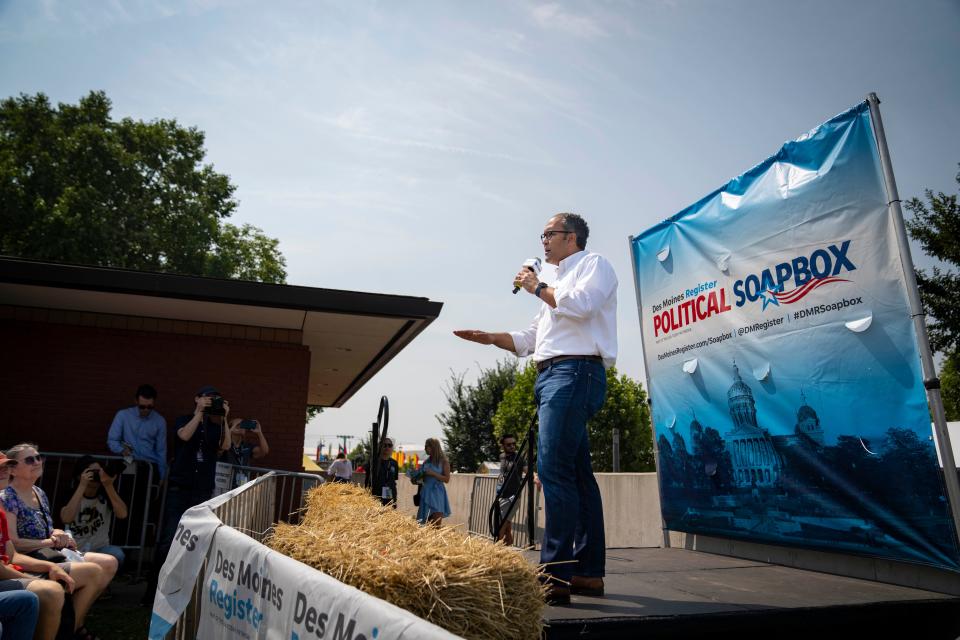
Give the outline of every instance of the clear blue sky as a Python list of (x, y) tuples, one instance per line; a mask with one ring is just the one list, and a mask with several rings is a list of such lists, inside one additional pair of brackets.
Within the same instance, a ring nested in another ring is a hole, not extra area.
[(391, 397), (392, 432), (405, 443), (441, 434), (434, 415), (445, 408), (443, 388), (452, 371), (467, 371), (469, 379), (507, 353), (460, 341), (449, 333), (454, 328), (512, 329), (526, 325), (537, 309), (534, 298), (507, 292), (520, 261), (541, 253), (537, 237), (552, 212), (579, 211), (592, 225), (591, 248), (611, 258), (620, 278), (620, 370), (642, 381), (644, 374), (627, 239), (688, 205), (776, 151), (780, 145), (860, 101), (871, 91), (878, 92), (901, 194), (906, 199), (927, 187), (955, 194), (960, 148), (960, 4), (956, 0), (872, 1), (620, 1), (571, 3), (501, 2), (254, 2), (198, 1), (76, 2), (0, 0), (0, 96), (44, 92), (55, 101), (73, 102), (94, 88), (108, 92), (116, 117), (171, 118), (207, 132), (207, 160), (238, 185), (236, 223), (252, 223), (280, 240), (292, 284), (431, 297), (446, 304), (440, 318), (343, 408), (325, 412), (307, 428), (306, 442), (314, 446), (319, 434), (362, 433), (374, 419), (380, 394)]

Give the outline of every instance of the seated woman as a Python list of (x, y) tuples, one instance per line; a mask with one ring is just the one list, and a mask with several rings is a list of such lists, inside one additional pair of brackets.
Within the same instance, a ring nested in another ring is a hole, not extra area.
[[(76, 549), (76, 542), (62, 530), (54, 528), (48, 499), (44, 491), (36, 484), (43, 473), (43, 461), (34, 444), (24, 443), (10, 448), (5, 455), (19, 463), (11, 469), (9, 485), (4, 492), (2, 498), (7, 515), (8, 524), (15, 548), (22, 553), (42, 558), (45, 550)], [(106, 554), (90, 552), (84, 556), (84, 560), (99, 565), (103, 570), (104, 581), (100, 590), (105, 589), (118, 570), (117, 558)]]
[(78, 461), (74, 469), (74, 482), (76, 488), (70, 500), (61, 510), (60, 515), (62, 520), (72, 533), (79, 551), (107, 554), (116, 558), (118, 567), (122, 566), (125, 556), (123, 550), (118, 546), (110, 544), (109, 533), (113, 517), (124, 520), (128, 514), (127, 506), (118, 494), (114, 486), (115, 477), (110, 476), (104, 468), (91, 456), (83, 456)]
[[(39, 615), (34, 636), (35, 640), (54, 640), (61, 625), (61, 616), (66, 592), (72, 594), (73, 600), (75, 637), (79, 640), (96, 640), (83, 625), (86, 613), (99, 594), (99, 586), (103, 581), (103, 571), (98, 565), (88, 562), (73, 562), (55, 563), (31, 557), (16, 550), (9, 534), (8, 519), (0, 500), (0, 581), (12, 580), (20, 582), (23, 587), (37, 596), (39, 600)], [(0, 451), (0, 495), (7, 489), (10, 469), (18, 465), (18, 461), (10, 460)]]

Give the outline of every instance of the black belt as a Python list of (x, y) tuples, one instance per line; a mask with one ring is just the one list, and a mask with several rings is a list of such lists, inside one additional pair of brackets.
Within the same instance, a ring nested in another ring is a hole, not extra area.
[(603, 360), (601, 356), (593, 355), (564, 355), (562, 356), (558, 356), (537, 362), (536, 365), (538, 373), (543, 371), (552, 365), (567, 360), (583, 360), (603, 363)]

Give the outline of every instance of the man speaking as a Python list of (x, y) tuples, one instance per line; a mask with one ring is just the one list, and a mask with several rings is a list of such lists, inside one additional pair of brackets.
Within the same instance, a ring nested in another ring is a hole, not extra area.
[(557, 277), (553, 287), (540, 282), (535, 271), (522, 267), (513, 282), (543, 301), (534, 320), (526, 330), (496, 333), (473, 330), (453, 331), (460, 338), (497, 347), (525, 356), (532, 354), (538, 370), (535, 392), (539, 418), (538, 471), (544, 494), (546, 523), (540, 561), (551, 578), (547, 599), (550, 604), (567, 604), (571, 593), (603, 596), (605, 567), (605, 536), (600, 492), (592, 470), (586, 422), (603, 406), (606, 390), (605, 369), (614, 365), (617, 351), (616, 312), (617, 277), (611, 265), (603, 256), (585, 251), (589, 230), (582, 216), (563, 212), (549, 219), (541, 236), (546, 262), (557, 266)]

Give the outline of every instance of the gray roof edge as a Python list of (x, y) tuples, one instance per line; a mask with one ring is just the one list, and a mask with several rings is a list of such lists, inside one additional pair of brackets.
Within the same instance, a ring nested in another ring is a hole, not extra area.
[(108, 267), (54, 263), (0, 255), (0, 282), (173, 298), (290, 309), (396, 317), (434, 319), (439, 316), (443, 303), (419, 297), (318, 288), (302, 286), (141, 271)]

